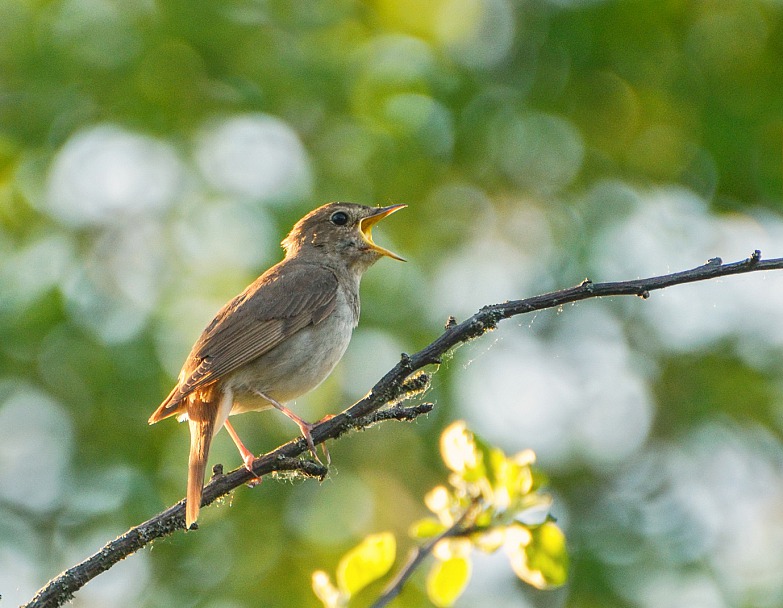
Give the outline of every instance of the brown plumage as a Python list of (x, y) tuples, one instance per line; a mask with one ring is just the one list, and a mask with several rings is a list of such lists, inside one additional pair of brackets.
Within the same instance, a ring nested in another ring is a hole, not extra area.
[(253, 455), (240, 441), (228, 420), (229, 415), (276, 406), (298, 424), (310, 446), (309, 425), (285, 408), (283, 404), (313, 389), (327, 377), (344, 353), (359, 316), (359, 283), (362, 273), (383, 255), (402, 259), (372, 242), (371, 230), (374, 223), (405, 205), (377, 208), (347, 203), (330, 203), (313, 211), (299, 221), (282, 243), (287, 253), (284, 260), (268, 270), (220, 310), (195, 343), (180, 373), (178, 383), (149, 419), (150, 424), (175, 415), (188, 420), (191, 434), (186, 515), (186, 528), (197, 520), (207, 459), (212, 438), (224, 425), (235, 442), (246, 465), (251, 470)]

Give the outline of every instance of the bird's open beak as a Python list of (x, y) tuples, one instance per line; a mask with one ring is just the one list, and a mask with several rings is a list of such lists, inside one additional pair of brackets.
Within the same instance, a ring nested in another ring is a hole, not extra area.
[(377, 209), (374, 214), (360, 220), (360, 231), (365, 241), (370, 248), (382, 255), (387, 256), (400, 261), (406, 261), (404, 258), (374, 243), (372, 239), (372, 227), (383, 218), (407, 206), (403, 204), (399, 204)]

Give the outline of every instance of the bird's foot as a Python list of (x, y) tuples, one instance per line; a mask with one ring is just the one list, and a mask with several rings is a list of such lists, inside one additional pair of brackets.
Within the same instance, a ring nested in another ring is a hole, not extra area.
[(254, 487), (262, 482), (262, 478), (257, 475), (253, 469), (253, 463), (255, 460), (255, 456), (243, 443), (238, 436), (231, 423), (226, 419), (224, 426), (234, 442), (241, 456), (245, 467), (255, 478), (248, 483), (248, 487)]
[(286, 409), (285, 411), (281, 410), (299, 426), (301, 432), (307, 443), (308, 448), (314, 459), (317, 463), (327, 467), (331, 466), (331, 457), (325, 441), (320, 444), (323, 452), (326, 465), (319, 458), (313, 441), (311, 432), (315, 427), (335, 417), (330, 414), (325, 416), (315, 423), (309, 423), (294, 414), (289, 410)]
[(306, 442), (309, 450), (317, 463), (323, 464), (318, 456), (312, 436), (312, 429), (316, 427), (318, 423), (309, 423), (295, 415), (289, 410), (290, 415), (289, 417), (299, 426), (300, 431)]
[[(326, 441), (321, 443), (322, 450), (326, 461), (326, 465), (328, 468), (331, 464), (331, 459), (330, 454), (328, 450)], [(320, 419), (316, 424), (320, 424), (329, 420), (330, 420), (336, 416), (331, 414), (327, 414), (327, 415)]]
[(255, 477), (247, 483), (248, 488), (253, 488), (262, 483), (263, 478), (256, 474), (253, 468), (253, 464), (255, 460), (255, 456), (252, 452), (248, 451), (242, 454), (242, 458), (244, 463), (245, 468)]

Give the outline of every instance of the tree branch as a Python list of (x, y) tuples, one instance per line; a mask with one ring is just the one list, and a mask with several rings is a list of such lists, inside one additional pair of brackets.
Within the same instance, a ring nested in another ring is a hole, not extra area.
[(421, 546), (413, 549), (404, 565), (384, 589), (370, 608), (383, 608), (398, 595), (407, 581), (421, 563), (429, 556), (440, 541), (447, 538), (465, 535), (472, 526), (472, 522), (466, 529), (465, 523), (477, 508), (479, 501), (475, 499), (451, 526), (439, 535)]
[[(783, 258), (763, 260), (758, 249), (748, 259), (724, 265), (719, 258), (713, 258), (702, 266), (676, 273), (622, 282), (596, 283), (586, 280), (574, 287), (529, 298), (486, 306), (460, 324), (450, 317), (443, 334), (423, 349), (412, 355), (403, 354), (400, 361), (380, 379), (366, 396), (341, 413), (316, 425), (311, 432), (315, 444), (337, 438), (351, 430), (360, 430), (387, 419), (410, 420), (432, 409), (432, 403), (403, 408), (398, 403), (426, 389), (430, 377), (420, 370), (429, 365), (441, 363), (441, 357), (460, 344), (468, 342), (494, 329), (502, 319), (591, 298), (630, 295), (648, 298), (652, 291), (672, 286), (736, 274), (767, 270), (783, 269)], [(56, 608), (72, 598), (72, 594), (99, 574), (152, 541), (184, 528), (184, 499), (110, 542), (89, 558), (59, 575), (46, 584), (24, 608)], [(285, 444), (255, 460), (253, 467), (256, 475), (260, 477), (274, 471), (291, 470), (291, 460), (308, 451), (306, 442), (301, 438)], [(204, 489), (202, 506), (206, 506), (240, 486), (251, 481), (254, 477), (243, 466), (227, 474), (216, 473)], [(392, 405), (387, 411), (380, 409)]]

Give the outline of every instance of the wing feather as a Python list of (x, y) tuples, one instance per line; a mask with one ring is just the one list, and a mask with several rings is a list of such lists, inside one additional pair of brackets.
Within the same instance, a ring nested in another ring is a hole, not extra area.
[(246, 289), (223, 307), (204, 331), (194, 346), (183, 367), (178, 385), (153, 415), (156, 420), (174, 414), (182, 399), (197, 389), (216, 381), (273, 349), (287, 338), (309, 325), (318, 324), (335, 309), (338, 287), (338, 280), (332, 271), (322, 266), (299, 264), (288, 264), (284, 261), (265, 273)]

